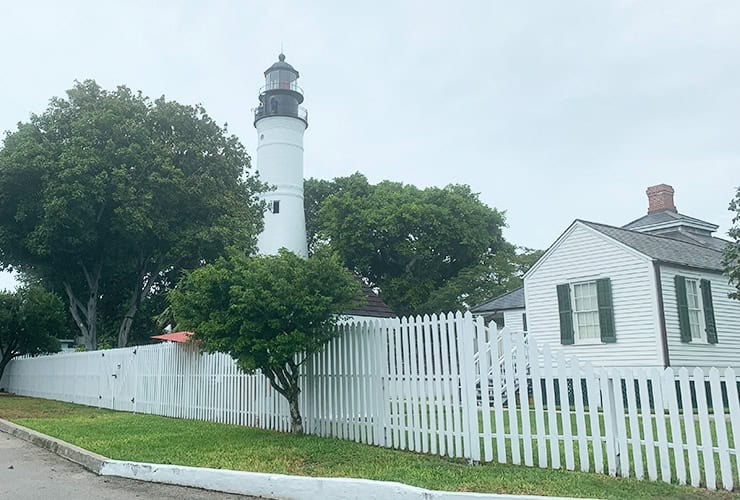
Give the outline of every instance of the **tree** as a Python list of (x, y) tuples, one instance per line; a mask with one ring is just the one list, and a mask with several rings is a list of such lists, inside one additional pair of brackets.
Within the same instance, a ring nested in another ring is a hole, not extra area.
[(302, 420), (299, 405), (299, 366), (312, 354), (320, 351), (327, 342), (336, 335), (336, 324), (341, 313), (355, 304), (360, 294), (359, 283), (341, 264), (338, 258), (325, 252), (303, 259), (283, 249), (278, 256), (246, 256), (234, 254), (189, 273), (169, 295), (173, 313), (180, 328), (194, 331), (193, 339), (200, 342), (203, 350), (229, 353), (243, 371), (251, 373), (258, 369), (267, 377), (272, 387), (286, 398), (289, 403), (293, 433), (303, 433)]
[(349, 196), (359, 197), (368, 196), (371, 189), (366, 177), (358, 172), (347, 177), (336, 178), (331, 181), (312, 178), (304, 180), (304, 208), (306, 220), (307, 245), (309, 254), (316, 252), (328, 241), (321, 232), (322, 219), (319, 212), (325, 200), (332, 195), (345, 193)]
[(420, 313), (429, 313), (453, 310), (464, 310), (483, 303), (507, 292), (522, 286), (523, 282), (523, 276), (544, 252), (527, 248), (518, 248), (516, 252), (502, 251), (492, 255), (487, 255), (480, 264), (468, 267), (462, 270), (442, 287), (434, 291), (426, 302), (420, 306)]
[(250, 165), (248, 156), (237, 138), (215, 123), (201, 106), (186, 106), (160, 98), (153, 101), (122, 86), (113, 91), (102, 90), (94, 81), (84, 81), (67, 92), (67, 99), (53, 98), (45, 111), (6, 135), (0, 156), (0, 268), (15, 268), (67, 296), (69, 310), (79, 330), (78, 342), (95, 350), (101, 323), (117, 331), (114, 342), (121, 347), (127, 344), (130, 330), (143, 303), (166, 290), (182, 269), (191, 269), (222, 255), (229, 245), (251, 251), (262, 226), (262, 207), (255, 194), (264, 188), (254, 177), (244, 173)]
[(59, 351), (59, 342), (56, 336), (65, 333), (67, 326), (65, 320), (65, 310), (63, 302), (57, 295), (37, 286), (26, 286), (18, 289), (14, 292), (0, 292), (0, 380), (8, 363), (15, 357), (29, 354), (34, 355)]
[(734, 199), (730, 202), (729, 209), (733, 214), (732, 223), (733, 225), (728, 232), (728, 234), (732, 240), (725, 248), (723, 256), (723, 263), (726, 274), (730, 277), (730, 281), (737, 289), (729, 294), (730, 298), (740, 300), (740, 188), (738, 188)]
[(305, 183), (307, 227), (314, 228), (315, 234), (309, 234), (309, 242), (325, 242), (337, 251), (349, 268), (361, 275), (373, 286), (379, 288), (381, 298), (400, 315), (417, 314), (463, 307), (476, 297), (484, 295), (483, 290), (476, 294), (475, 287), (491, 291), (496, 287), (487, 286), (481, 288), (480, 284), (496, 282), (503, 288), (519, 286), (511, 279), (516, 272), (516, 248), (504, 239), (501, 231), (505, 224), (504, 214), (486, 205), (465, 185), (420, 189), (415, 186), (386, 181), (371, 186), (363, 175), (357, 174), (329, 182), (310, 179)]

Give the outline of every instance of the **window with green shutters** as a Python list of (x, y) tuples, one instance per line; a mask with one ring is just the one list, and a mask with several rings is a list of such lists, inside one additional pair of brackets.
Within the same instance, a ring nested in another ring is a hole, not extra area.
[(711, 284), (709, 280), (676, 275), (674, 279), (679, 323), (680, 340), (685, 343), (693, 342), (714, 344), (718, 343), (716, 324), (712, 297)]
[(561, 340), (562, 344), (592, 343), (596, 342), (611, 343), (616, 342), (611, 281), (608, 277), (596, 280), (558, 285), (557, 292), (559, 311)]

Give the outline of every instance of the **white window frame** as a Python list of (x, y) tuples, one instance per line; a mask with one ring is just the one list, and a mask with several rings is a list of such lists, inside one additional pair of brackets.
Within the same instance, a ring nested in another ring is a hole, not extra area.
[[(575, 282), (571, 282), (569, 285), (571, 298), (574, 336), (574, 344), (581, 344), (585, 345), (592, 344), (602, 344), (601, 337), (600, 322), (598, 304), (598, 296), (597, 281), (595, 280), (588, 280)], [(593, 285), (595, 292), (596, 306), (595, 310), (579, 311), (577, 309), (576, 295), (575, 292), (577, 286), (581, 286), (584, 285)], [(579, 322), (579, 313), (586, 313), (589, 312), (596, 312), (596, 321), (595, 325), (597, 330), (597, 337), (581, 337)]]
[[(684, 276), (689, 318), (689, 325), (691, 336), (691, 343), (702, 344), (708, 344), (704, 312), (704, 307), (701, 286), (701, 279), (696, 277)], [(696, 288), (696, 299), (697, 307), (692, 307), (689, 296), (690, 283), (694, 284)], [(692, 312), (696, 312), (698, 317), (698, 336), (696, 336), (692, 325), (691, 316)]]

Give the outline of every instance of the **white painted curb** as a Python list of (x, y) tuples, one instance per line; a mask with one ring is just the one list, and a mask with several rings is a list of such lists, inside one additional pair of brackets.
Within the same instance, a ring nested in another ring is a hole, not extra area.
[(506, 499), (529, 500), (557, 500), (556, 497), (530, 496), (434, 491), (406, 485), (400, 483), (348, 478), (322, 478), (260, 473), (170, 465), (165, 465), (109, 460), (103, 464), (100, 474), (153, 482), (186, 486), (229, 493), (266, 497), (275, 499), (308, 500), (326, 500), (330, 499), (353, 500), (383, 500), (387, 499), (402, 500), (502, 500)]
[(563, 497), (549, 497), (525, 495), (493, 494), (435, 491), (393, 482), (346, 478), (322, 478), (204, 468), (174, 465), (154, 464), (113, 460), (107, 458), (16, 424), (0, 419), (0, 432), (6, 432), (38, 446), (45, 448), (102, 476), (115, 476), (144, 481), (184, 486), (230, 493), (285, 500), (383, 500), (387, 499), (410, 500), (576, 500)]

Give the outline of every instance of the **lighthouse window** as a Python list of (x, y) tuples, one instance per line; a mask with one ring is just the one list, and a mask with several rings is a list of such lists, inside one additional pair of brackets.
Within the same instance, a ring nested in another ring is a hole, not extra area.
[(274, 200), (273, 202), (272, 200), (272, 205), (271, 210), (273, 214), (278, 214), (280, 210), (280, 204), (279, 200)]

